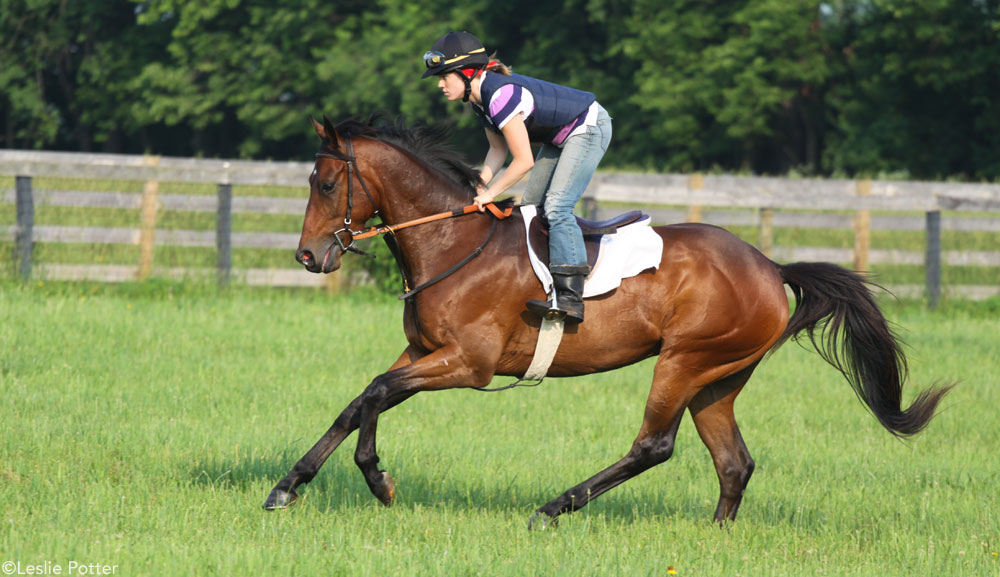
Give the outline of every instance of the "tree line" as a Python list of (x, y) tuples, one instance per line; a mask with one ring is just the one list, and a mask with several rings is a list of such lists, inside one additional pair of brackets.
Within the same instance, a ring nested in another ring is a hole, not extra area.
[(380, 112), (407, 122), (444, 122), (453, 125), (452, 140), (474, 163), (481, 162), (486, 140), (465, 107), (444, 101), (432, 80), (421, 80), (423, 52), (449, 30), (467, 30), (479, 36), (490, 51), (518, 72), (592, 91), (614, 117), (614, 140), (603, 165), (610, 168), (658, 171), (736, 171), (752, 173), (855, 176), (888, 174), (923, 179), (996, 180), (1000, 175), (1000, 4), (995, 0), (532, 0), (432, 2), (428, 0), (289, 0), (281, 4), (255, 0), (0, 0), (0, 147), (143, 153), (184, 156), (310, 159), (316, 145), (309, 118), (327, 115), (334, 120)]

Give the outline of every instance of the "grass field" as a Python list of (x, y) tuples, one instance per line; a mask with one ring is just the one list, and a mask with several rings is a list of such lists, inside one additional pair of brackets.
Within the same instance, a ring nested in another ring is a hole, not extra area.
[(888, 316), (898, 323), (911, 360), (910, 399), (917, 388), (936, 382), (960, 382), (928, 429), (910, 442), (896, 441), (868, 415), (839, 374), (808, 349), (789, 343), (760, 367), (737, 404), (737, 414), (757, 467), (736, 523), (721, 529), (710, 522), (719, 490), (710, 458), (686, 416), (673, 459), (602, 497), (552, 530), (529, 533), (525, 524), (532, 510), (625, 454), (637, 430), (651, 375), (650, 363), (587, 378), (547, 380), (541, 387), (490, 394), (456, 391), (417, 396), (380, 419), (381, 462), (397, 480), (398, 502), (388, 510), (373, 500), (352, 461), (354, 435), (337, 451), (294, 508), (268, 514), (259, 508), (271, 487), (314, 442), (337, 414), (403, 347), (400, 304), (376, 295), (241, 289), (225, 292), (180, 285), (32, 285), (0, 284), (0, 561), (30, 566), (106, 564), (119, 576), (163, 575), (540, 575), (757, 576), (761, 575), (1000, 576), (1000, 387), (1000, 301), (948, 304), (931, 313), (917, 305), (885, 303)]

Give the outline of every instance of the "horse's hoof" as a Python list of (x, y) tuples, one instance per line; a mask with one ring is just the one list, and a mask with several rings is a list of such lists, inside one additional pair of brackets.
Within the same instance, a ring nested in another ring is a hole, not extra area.
[(394, 479), (386, 471), (382, 471), (382, 478), (379, 484), (371, 487), (372, 492), (384, 506), (388, 507), (393, 504), (396, 496)]
[(274, 488), (263, 505), (263, 509), (268, 510), (284, 509), (291, 505), (298, 499), (298, 495), (294, 490), (286, 491)]
[(552, 517), (545, 513), (539, 510), (534, 513), (529, 520), (528, 526), (528, 530), (539, 530), (543, 531), (549, 528), (556, 528), (558, 525), (558, 517)]

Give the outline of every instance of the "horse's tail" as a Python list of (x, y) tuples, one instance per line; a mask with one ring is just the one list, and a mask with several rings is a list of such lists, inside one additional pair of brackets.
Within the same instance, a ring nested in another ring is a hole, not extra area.
[(868, 288), (869, 283), (862, 275), (831, 263), (793, 263), (779, 266), (782, 278), (790, 287), (796, 299), (796, 308), (777, 345), (805, 330), (819, 354), (844, 375), (860, 398), (884, 427), (896, 436), (905, 437), (918, 433), (927, 425), (940, 401), (951, 387), (932, 388), (920, 393), (908, 409), (901, 409), (902, 386), (907, 374), (907, 364), (903, 350)]

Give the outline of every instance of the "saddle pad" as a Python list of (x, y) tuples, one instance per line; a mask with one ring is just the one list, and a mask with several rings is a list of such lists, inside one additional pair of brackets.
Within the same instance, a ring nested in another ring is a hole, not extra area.
[[(663, 243), (662, 239), (650, 226), (650, 218), (647, 216), (635, 223), (619, 228), (616, 234), (602, 235), (596, 258), (590, 274), (585, 281), (583, 298), (602, 295), (620, 286), (622, 280), (639, 274), (650, 269), (658, 269), (662, 257)], [(552, 278), (546, 263), (542, 261), (532, 248), (530, 242), (526, 242), (530, 262), (535, 273), (547, 294), (552, 292)], [(520, 209), (524, 220), (526, 239), (531, 239), (531, 223), (537, 215), (537, 207), (533, 205), (522, 205)]]

